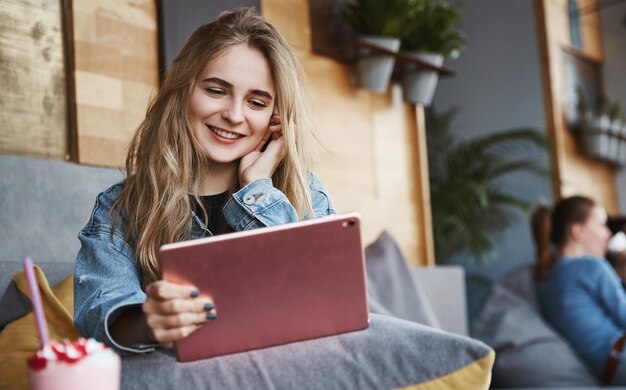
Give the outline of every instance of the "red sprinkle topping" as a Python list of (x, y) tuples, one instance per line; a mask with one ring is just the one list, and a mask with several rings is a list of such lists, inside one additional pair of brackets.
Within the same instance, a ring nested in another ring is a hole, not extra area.
[[(84, 338), (80, 338), (75, 340), (52, 341), (41, 350), (37, 351), (36, 354), (27, 360), (28, 365), (32, 370), (37, 371), (45, 369), (48, 361), (59, 361), (71, 364), (74, 364), (89, 354), (87, 350), (88, 340)], [(94, 340), (91, 340), (91, 352), (95, 352), (93, 348), (95, 344), (98, 351), (106, 348), (105, 345)]]
[(47, 365), (47, 359), (43, 357), (41, 357), (36, 354), (28, 359), (27, 363), (30, 368), (35, 371), (39, 371), (45, 369)]

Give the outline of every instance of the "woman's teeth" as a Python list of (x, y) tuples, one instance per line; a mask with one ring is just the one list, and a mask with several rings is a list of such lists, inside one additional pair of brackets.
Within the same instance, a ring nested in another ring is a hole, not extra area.
[(231, 139), (236, 139), (240, 137), (240, 135), (233, 133), (228, 132), (214, 127), (210, 127), (211, 130), (218, 135), (224, 138)]

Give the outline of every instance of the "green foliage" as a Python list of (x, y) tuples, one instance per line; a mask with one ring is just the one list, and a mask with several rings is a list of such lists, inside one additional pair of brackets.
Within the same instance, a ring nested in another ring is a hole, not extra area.
[(516, 208), (527, 212), (531, 206), (529, 202), (502, 188), (501, 179), (511, 174), (522, 172), (543, 178), (550, 177), (550, 171), (544, 165), (530, 158), (515, 157), (515, 151), (529, 147), (546, 149), (547, 141), (540, 131), (530, 128), (518, 128), (506, 130), (462, 141), (455, 141), (449, 131), (450, 124), (457, 110), (454, 109), (439, 115), (433, 110), (429, 111), (427, 123), (428, 155), (430, 178), (433, 231), (437, 263), (448, 263), (455, 254), (468, 253), (478, 262), (489, 260), (495, 246), (494, 243), (509, 225), (513, 216), (512, 211)]
[(403, 50), (425, 52), (439, 53), (448, 58), (457, 58), (463, 47), (463, 34), (457, 29), (457, 25), (461, 18), (461, 14), (457, 7), (450, 4), (446, 1), (422, 0), (413, 0), (406, 3), (411, 3), (408, 13), (409, 23), (410, 27), (405, 35), (401, 36), (402, 42)]
[(594, 107), (591, 107), (584, 90), (581, 85), (577, 85), (575, 90), (576, 94), (576, 108), (579, 118), (584, 121), (590, 116), (594, 116), (598, 117), (607, 116), (612, 121), (620, 121), (624, 116), (623, 107), (621, 101), (618, 99), (613, 100), (605, 95), (601, 95), (594, 103)]
[(457, 58), (463, 46), (463, 36), (456, 28), (456, 24), (460, 21), (461, 15), (459, 10), (446, 1), (424, 0), (352, 0), (345, 3), (343, 9), (343, 16), (352, 26), (356, 33), (364, 35), (374, 35), (401, 38), (404, 50), (419, 51), (439, 53), (449, 58)]
[(607, 113), (609, 118), (612, 122), (616, 121), (620, 121), (623, 117), (624, 116), (623, 111), (622, 104), (620, 100), (616, 99), (610, 103), (608, 108), (607, 109)]
[(407, 11), (409, 8), (408, 4), (414, 2), (414, 0), (354, 0), (345, 2), (342, 12), (345, 18), (352, 26), (356, 33), (364, 35), (385, 36), (399, 38), (407, 34), (409, 28)]
[(576, 96), (576, 108), (578, 115), (582, 118), (587, 118), (591, 113), (591, 108), (584, 90), (581, 85), (577, 85), (575, 90)]

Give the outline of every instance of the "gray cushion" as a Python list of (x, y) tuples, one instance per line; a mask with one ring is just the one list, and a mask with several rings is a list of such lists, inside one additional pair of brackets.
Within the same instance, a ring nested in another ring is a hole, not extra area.
[(439, 328), (439, 324), (427, 296), (416, 280), (394, 239), (385, 231), (374, 242), (365, 248), (368, 289), (370, 310), (375, 313), (388, 315), (434, 327)]
[[(488, 355), (491, 351), (486, 345), (476, 340), (439, 331), (416, 323), (387, 316), (371, 314), (370, 327), (365, 330), (254, 351), (187, 363), (178, 363), (170, 350), (159, 351), (151, 354), (128, 356), (123, 356), (122, 389), (165, 388), (209, 388), (213, 389), (252, 388), (280, 389), (285, 388), (345, 388), (380, 389), (401, 387), (429, 381), (454, 372)], [(42, 264), (42, 268), (51, 270), (65, 277), (71, 270), (71, 264)], [(0, 262), (1, 268), (17, 272), (21, 269), (19, 263), (8, 264)]]
[(31, 311), (32, 307), (29, 297), (21, 293), (15, 283), (11, 282), (0, 299), (0, 318), (0, 331), (2, 331), (7, 324), (27, 314)]
[(30, 256), (36, 262), (74, 262), (80, 246), (77, 235), (87, 222), (98, 194), (116, 182), (120, 181), (123, 176), (119, 169), (96, 168), (72, 163), (19, 156), (0, 155), (0, 214), (2, 218), (0, 225), (0, 261), (21, 261), (23, 257)]
[(537, 311), (539, 310), (535, 287), (534, 274), (534, 265), (530, 264), (531, 265), (524, 265), (511, 271), (503, 278), (498, 282), (503, 286), (512, 291), (519, 297), (524, 299), (528, 303)]
[(180, 388), (183, 382), (185, 388), (231, 389), (235, 388), (304, 389), (388, 389), (426, 382), (457, 370), (487, 355), (491, 350), (479, 341), (446, 333), (411, 322), (372, 313), (370, 327), (366, 330), (243, 353), (186, 363), (178, 363), (171, 352), (157, 352), (150, 355), (123, 357), (122, 389), (141, 389), (154, 388), (155, 383), (161, 388)]
[(597, 386), (597, 381), (589, 370), (577, 356), (568, 343), (545, 323), (538, 312), (524, 299), (499, 284), (494, 284), (491, 292), (478, 315), (471, 323), (470, 331), (472, 336), (483, 341), (496, 350), (496, 357), (493, 370), (492, 386), (497, 387), (550, 386)]

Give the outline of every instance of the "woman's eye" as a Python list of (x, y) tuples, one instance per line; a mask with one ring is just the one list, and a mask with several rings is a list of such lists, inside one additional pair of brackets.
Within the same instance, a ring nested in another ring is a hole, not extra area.
[(225, 93), (222, 89), (214, 88), (207, 88), (206, 91), (211, 94), (214, 95), (225, 95)]
[(267, 104), (264, 102), (260, 100), (252, 99), (254, 100), (249, 100), (250, 105), (251, 105), (255, 108), (263, 108), (267, 107)]

